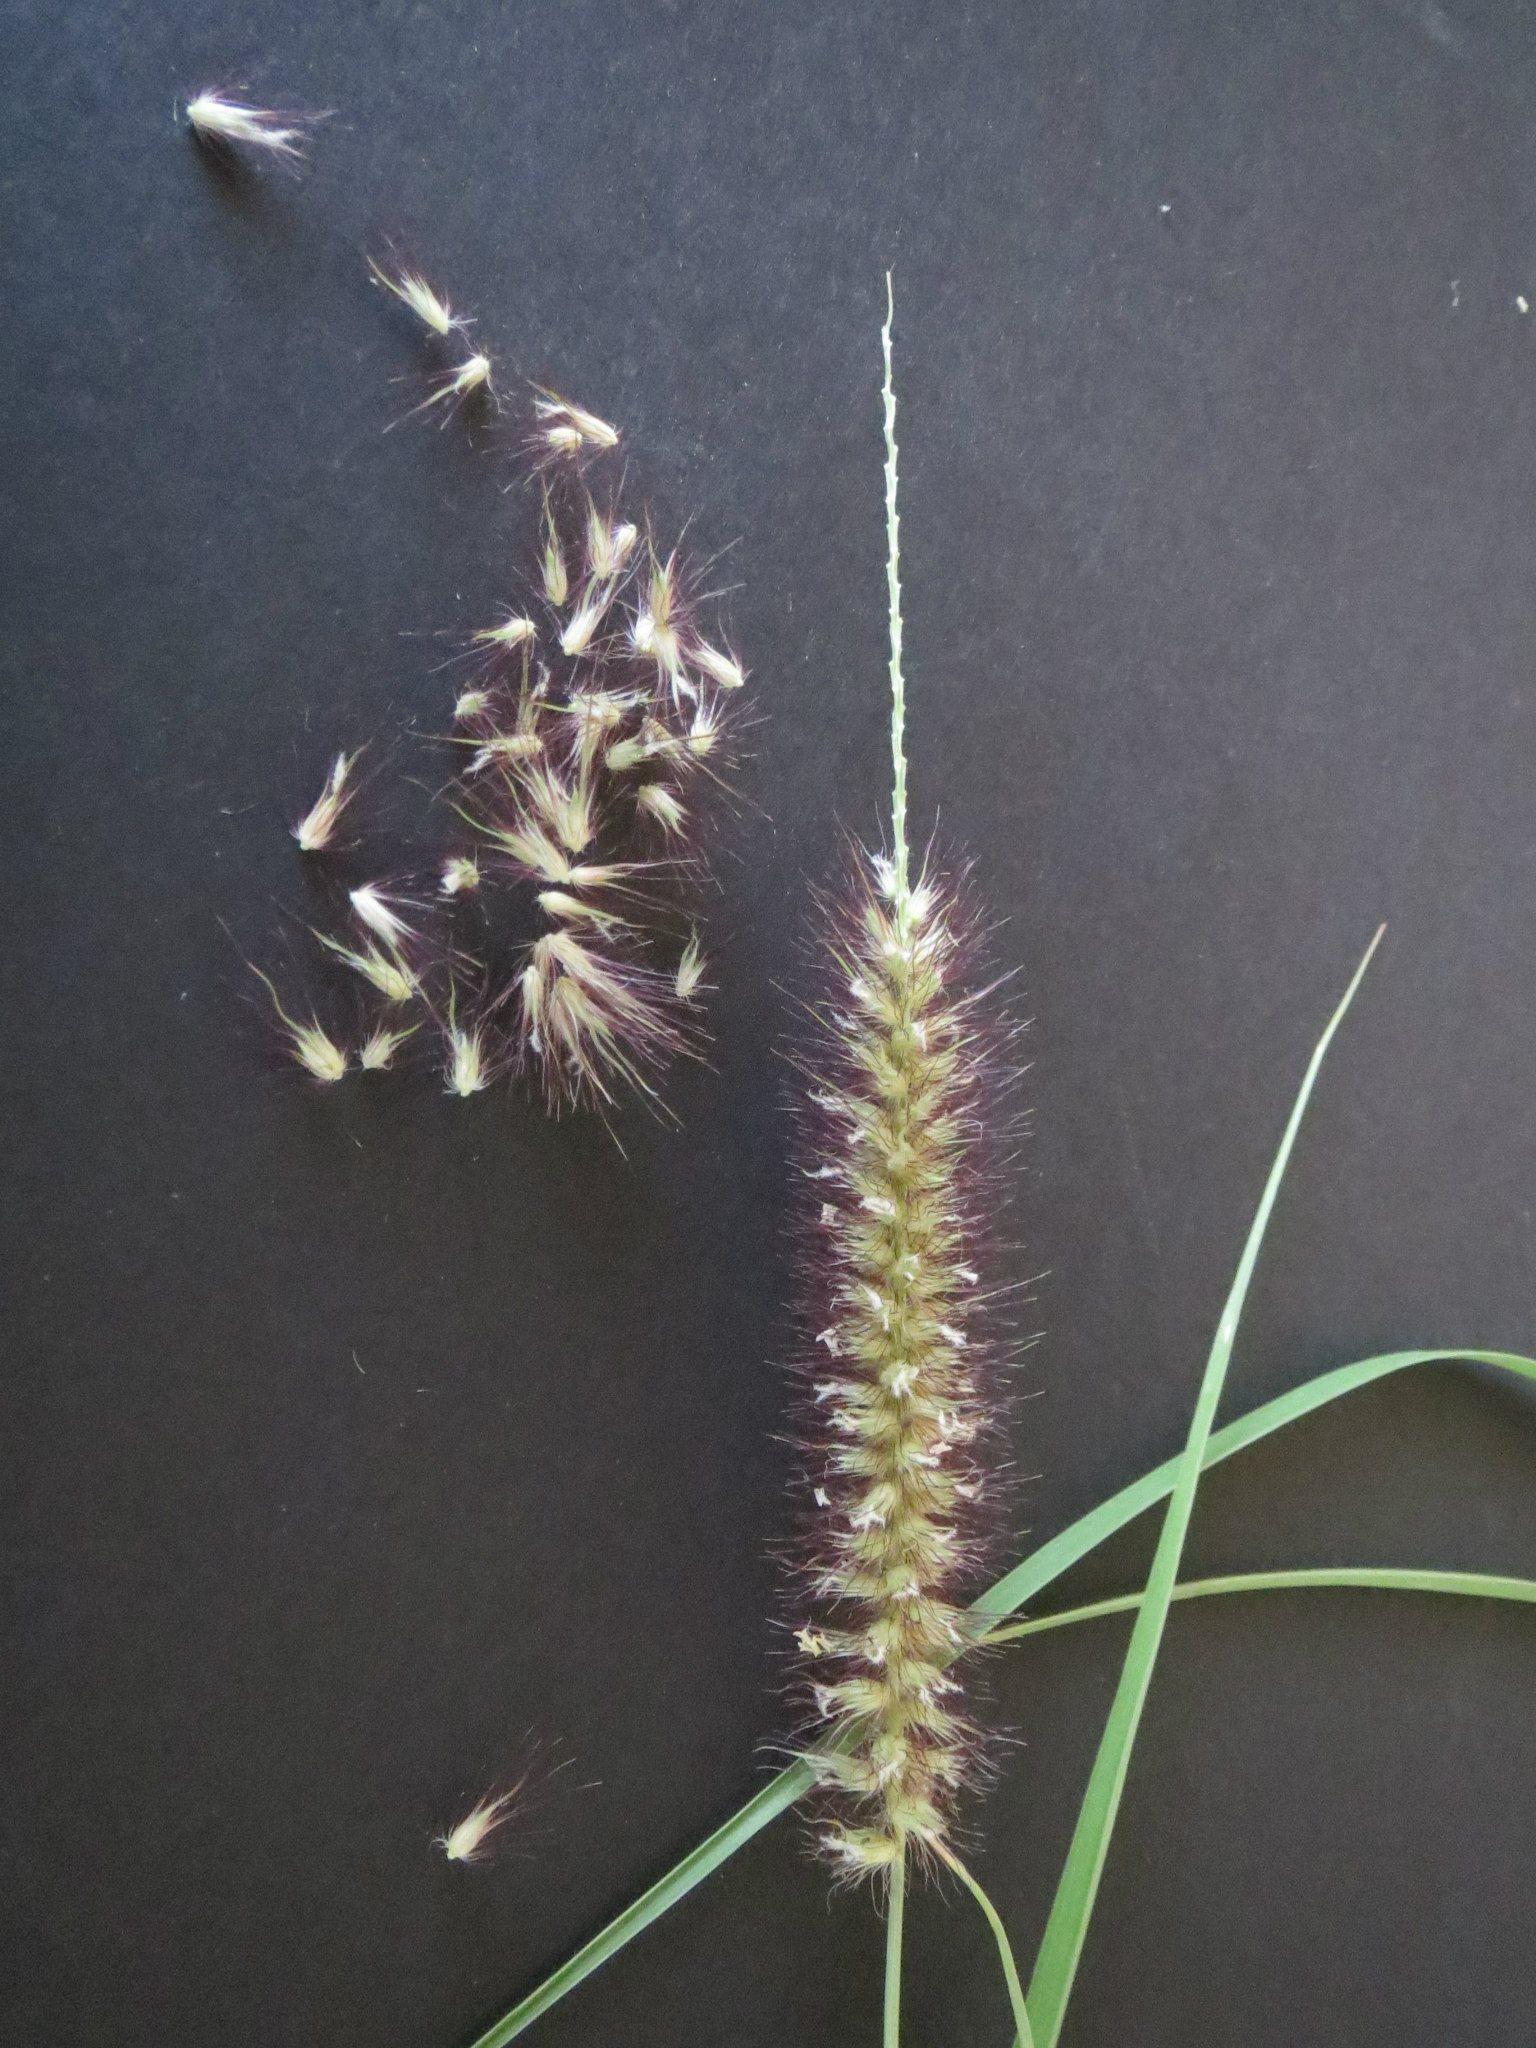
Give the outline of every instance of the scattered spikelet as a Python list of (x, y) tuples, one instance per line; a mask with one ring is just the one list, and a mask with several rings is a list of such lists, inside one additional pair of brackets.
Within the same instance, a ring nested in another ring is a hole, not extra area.
[(328, 1085), (342, 1080), (347, 1070), (348, 1063), (346, 1051), (332, 1039), (313, 1015), (307, 1022), (299, 1022), (287, 1012), (271, 979), (259, 969), (253, 968), (253, 972), (266, 988), (274, 1010), (286, 1036), (291, 1057), (317, 1082)]
[(544, 539), (540, 564), (542, 585), (545, 597), (550, 605), (557, 608), (563, 607), (568, 600), (570, 589), (569, 575), (561, 539), (547, 490), (543, 499), (543, 517)]
[(609, 521), (589, 496), (586, 535), (586, 549), (588, 569), (594, 581), (605, 582), (616, 578), (626, 565), (638, 539), (638, 529), (630, 522)]
[(494, 402), (495, 394), (491, 379), (492, 365), (489, 356), (477, 351), (467, 357), (462, 363), (442, 375), (429, 395), (405, 417), (413, 418), (435, 406), (444, 406), (448, 414), (471, 399), (482, 395)]
[(702, 987), (706, 965), (701, 948), (697, 929), (691, 933), (677, 967), (675, 981), (675, 991), (679, 1001), (691, 1004)]
[(437, 292), (419, 272), (404, 265), (388, 272), (369, 256), (368, 266), (374, 280), (398, 299), (436, 336), (445, 339), (456, 329), (461, 329), (468, 323), (454, 313), (445, 298)]
[(706, 642), (694, 642), (689, 651), (690, 659), (721, 689), (736, 690), (744, 687), (746, 676), (744, 670), (732, 655)]
[(656, 821), (671, 838), (681, 838), (688, 825), (688, 814), (684, 804), (661, 782), (652, 782), (641, 787), (636, 797), (637, 808), (644, 815)]
[(618, 445), (620, 437), (617, 429), (596, 415), (550, 392), (538, 391), (535, 401), (535, 414), (540, 426), (538, 438), (546, 452), (555, 456), (576, 456), (586, 449), (610, 450)]
[(460, 856), (449, 859), (444, 865), (439, 884), (440, 895), (451, 898), (476, 890), (480, 884), (480, 871), (472, 857)]
[(486, 1861), (493, 1852), (487, 1845), (490, 1837), (509, 1817), (521, 1794), (524, 1780), (520, 1781), (498, 1797), (478, 1804), (448, 1832), (436, 1838), (434, 1845), (440, 1848), (448, 1861), (472, 1866)]
[(492, 700), (488, 693), (479, 689), (470, 689), (460, 694), (455, 703), (453, 716), (456, 723), (467, 723), (483, 716), (491, 707)]
[(551, 1108), (612, 1100), (614, 1084), (620, 1081), (654, 1094), (646, 1072), (684, 1048), (686, 1042), (669, 1005), (674, 993), (670, 979), (637, 965), (566, 928), (549, 933), (534, 945), (519, 981), (520, 1027), (526, 1051), (538, 1061)]
[(185, 113), (190, 126), (200, 140), (223, 146), (247, 146), (287, 160), (296, 160), (303, 155), (311, 125), (323, 116), (302, 116), (259, 108), (237, 101), (221, 91), (211, 89), (202, 91), (186, 104)]
[(450, 1002), (450, 1015), (446, 1035), (447, 1062), (443, 1073), (447, 1092), (461, 1098), (467, 1098), (488, 1088), (492, 1077), (483, 1028), (477, 1024), (465, 1027), (456, 1022)]
[(358, 1058), (360, 1069), (370, 1072), (384, 1071), (390, 1068), (399, 1049), (419, 1027), (415, 1025), (403, 1028), (380, 1025), (374, 1028), (359, 1049)]
[(568, 657), (576, 657), (586, 653), (611, 603), (614, 592), (611, 582), (591, 586), (570, 618), (561, 635), (561, 651)]
[(342, 752), (336, 756), (320, 797), (292, 829), (292, 835), (301, 850), (307, 853), (324, 851), (332, 845), (343, 813), (351, 799), (348, 783), (358, 755)]
[(511, 650), (534, 640), (536, 629), (533, 620), (521, 614), (509, 613), (498, 625), (476, 632), (473, 637), (475, 644)]
[(415, 932), (399, 914), (392, 901), (384, 896), (376, 884), (366, 884), (349, 891), (349, 900), (356, 915), (365, 926), (389, 945), (396, 946), (415, 937)]
[(315, 932), (319, 941), (348, 967), (368, 981), (389, 1004), (402, 1005), (413, 1000), (418, 991), (414, 976), (396, 952), (384, 950), (370, 942), (360, 950), (354, 949), (321, 932)]

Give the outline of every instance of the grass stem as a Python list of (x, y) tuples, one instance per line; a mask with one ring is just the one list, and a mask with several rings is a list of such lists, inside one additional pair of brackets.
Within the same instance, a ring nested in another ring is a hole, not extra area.
[(891, 1868), (886, 1937), (882, 2048), (899, 2048), (902, 1961), (906, 1881), (906, 1855), (904, 1845)]

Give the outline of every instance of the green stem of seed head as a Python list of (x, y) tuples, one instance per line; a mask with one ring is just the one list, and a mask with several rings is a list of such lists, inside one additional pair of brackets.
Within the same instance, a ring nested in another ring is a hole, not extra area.
[(905, 735), (905, 692), (902, 665), (902, 624), (899, 549), (899, 518), (897, 502), (898, 460), (892, 342), (894, 311), (893, 276), (887, 271), (887, 317), (882, 330), (886, 508), (891, 700), (891, 733), (893, 776), (892, 830), (895, 873), (895, 898), (898, 920), (904, 924), (909, 896), (909, 853), (907, 839), (907, 765)]
[(899, 2048), (903, 1937), (904, 1925), (906, 1862), (905, 1843), (890, 1869), (883, 2011), (882, 2048)]

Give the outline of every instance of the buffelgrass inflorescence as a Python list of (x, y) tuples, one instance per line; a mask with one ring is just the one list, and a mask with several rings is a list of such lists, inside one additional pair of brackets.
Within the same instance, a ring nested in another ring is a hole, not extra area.
[(975, 940), (954, 888), (933, 875), (909, 882), (894, 859), (862, 857), (825, 923), (822, 946), (834, 986), (813, 1009), (815, 1039), (801, 1056), (809, 1081), (801, 1122), (811, 1285), (798, 1375), (809, 1506), (798, 1635), (819, 1733), (835, 1740), (813, 1752), (815, 1769), (839, 1808), (820, 1841), (848, 1876), (887, 1869), (906, 1852), (937, 1853), (957, 1792), (975, 1772), (979, 1733), (962, 1711), (951, 1663), (969, 1639), (957, 1596), (983, 1557), (996, 1487), (989, 1452), (997, 1414), (984, 1374), (989, 1346), (976, 1321), (982, 1173), (976, 1156), (992, 1105), (995, 1031), (983, 1013), (988, 990), (967, 990), (963, 963)]
[(980, 1774), (981, 1732), (965, 1711), (954, 1662), (975, 1641), (959, 1598), (983, 1557), (996, 1514), (998, 1407), (987, 1378), (992, 1346), (979, 1313), (985, 1146), (996, 1133), (999, 1022), (988, 1010), (995, 992), (966, 978), (976, 928), (955, 884), (930, 867), (914, 876), (909, 854), (894, 397), (889, 307), (883, 338), (893, 783), (890, 855), (858, 854), (850, 881), (825, 911), (817, 950), (832, 986), (811, 1007), (813, 1036), (798, 1061), (807, 1079), (801, 1117), (808, 1293), (796, 1370), (807, 1507), (795, 1586), (796, 1640), (816, 1741), (802, 1755), (824, 1797), (817, 1841), (845, 1879), (874, 1875), (890, 1888), (886, 2039), (895, 2039), (905, 1875), (912, 1858), (946, 1865), (974, 1888), (950, 1841), (956, 1796)]
[[(440, 1072), (450, 1093), (468, 1098), (508, 1071), (527, 1074), (552, 1113), (586, 1105), (606, 1114), (627, 1090), (659, 1103), (658, 1075), (674, 1058), (698, 1051), (705, 982), (694, 899), (707, 797), (720, 786), (745, 671), (713, 623), (706, 630), (699, 572), (621, 508), (620, 430), (587, 407), (540, 385), (530, 386), (519, 451), (536, 491), (534, 553), (522, 586), (471, 635), (456, 658), (472, 665), (440, 740), (456, 757), (441, 799), (456, 828), (423, 873), (418, 860), (402, 878), (350, 888), (345, 931), (314, 932), (330, 963), (381, 1002), (385, 1013), (355, 1060), (361, 1073), (385, 1071), (422, 1025), (440, 1042)], [(416, 319), (429, 367), (469, 324), (419, 267), (369, 259), (371, 277)], [(308, 855), (334, 854), (355, 789), (356, 752), (341, 752), (293, 837)], [(490, 357), (480, 351), (440, 376), (420, 411), (490, 386)], [(462, 990), (480, 988), (470, 1015)]]

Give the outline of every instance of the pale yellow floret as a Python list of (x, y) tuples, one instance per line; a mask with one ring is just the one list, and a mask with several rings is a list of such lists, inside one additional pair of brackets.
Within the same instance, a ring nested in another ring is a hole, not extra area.
[(656, 821), (671, 836), (681, 836), (688, 822), (686, 809), (674, 794), (661, 783), (650, 783), (642, 787), (636, 797), (637, 808)]
[(699, 642), (690, 647), (690, 659), (718, 686), (730, 690), (741, 689), (745, 683), (745, 673), (734, 657), (706, 642)]
[(495, 1799), (482, 1802), (445, 1834), (436, 1838), (435, 1844), (450, 1862), (473, 1865), (486, 1859), (488, 1838), (508, 1817), (526, 1782), (526, 1775), (515, 1786)]
[(590, 587), (563, 629), (560, 640), (561, 651), (568, 657), (578, 657), (586, 652), (612, 601), (614, 587), (610, 582)]
[(343, 963), (370, 983), (387, 1002), (398, 1005), (411, 1001), (417, 993), (416, 982), (406, 965), (392, 950), (385, 951), (370, 942), (361, 950), (353, 949), (323, 933), (315, 932), (320, 943), (337, 956)]
[(570, 589), (569, 573), (547, 491), (543, 499), (544, 543), (541, 558), (541, 576), (545, 598), (552, 607), (563, 607), (567, 601)]
[(420, 1027), (413, 1025), (404, 1029), (381, 1026), (375, 1028), (359, 1049), (359, 1068), (372, 1072), (383, 1071), (389, 1068), (401, 1046)]
[(638, 539), (638, 529), (630, 522), (609, 522), (589, 496), (588, 504), (586, 545), (589, 571), (594, 579), (604, 582), (620, 574)]
[(691, 933), (678, 964), (675, 979), (675, 993), (682, 1002), (692, 1002), (699, 991), (707, 968), (696, 929)]
[(305, 129), (293, 117), (241, 103), (215, 90), (206, 90), (186, 104), (187, 119), (198, 135), (218, 142), (253, 146), (289, 159), (301, 156), (306, 139)]
[(262, 970), (253, 967), (252, 971), (266, 988), (274, 1010), (287, 1036), (291, 1056), (317, 1083), (330, 1084), (340, 1081), (347, 1071), (348, 1061), (346, 1051), (334, 1041), (313, 1016), (306, 1022), (299, 1022), (286, 1012), (272, 980)]
[(486, 692), (476, 689), (471, 689), (460, 694), (455, 703), (453, 715), (456, 722), (466, 722), (480, 716), (490, 707), (491, 699)]
[(478, 888), (481, 880), (479, 867), (472, 858), (461, 856), (450, 859), (445, 863), (439, 883), (440, 893), (446, 897), (455, 897)]
[(465, 324), (419, 272), (402, 266), (392, 275), (369, 257), (368, 266), (375, 281), (395, 296), (433, 333), (441, 338), (447, 338), (454, 329)]
[(524, 615), (509, 613), (498, 625), (475, 632), (473, 637), (475, 644), (511, 649), (529, 642), (534, 638), (536, 630), (533, 620)]
[(364, 925), (392, 947), (416, 935), (375, 884), (364, 884), (349, 892), (349, 900), (355, 913)]
[(586, 445), (606, 451), (617, 446), (620, 438), (618, 430), (595, 414), (550, 392), (543, 392), (535, 400), (535, 412), (544, 427), (543, 438), (552, 451), (561, 454), (576, 454)]
[(490, 1079), (486, 1061), (482, 1034), (476, 1029), (466, 1029), (450, 1023), (447, 1034), (449, 1058), (445, 1074), (446, 1091), (462, 1099), (486, 1089)]
[(358, 755), (343, 752), (336, 756), (320, 797), (293, 829), (293, 836), (300, 849), (306, 853), (323, 851), (332, 844), (343, 812), (351, 797), (347, 784)]

